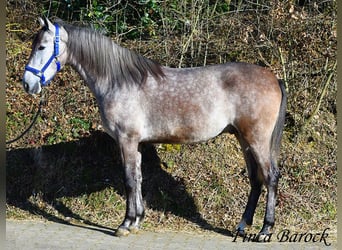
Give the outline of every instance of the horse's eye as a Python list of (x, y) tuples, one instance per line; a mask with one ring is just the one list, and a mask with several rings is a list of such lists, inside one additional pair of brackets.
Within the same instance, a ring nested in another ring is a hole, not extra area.
[(44, 50), (46, 48), (44, 46), (40, 46), (39, 45), (38, 50)]

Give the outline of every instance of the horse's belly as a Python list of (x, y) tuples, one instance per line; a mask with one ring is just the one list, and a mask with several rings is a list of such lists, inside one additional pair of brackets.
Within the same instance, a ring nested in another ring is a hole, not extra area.
[(222, 133), (229, 124), (228, 118), (224, 116), (218, 116), (213, 119), (207, 119), (205, 120), (198, 118), (198, 120), (192, 120), (166, 121), (154, 126), (148, 126), (148, 128), (145, 132), (145, 137), (142, 141), (146, 141), (158, 143), (192, 143), (197, 142), (206, 141)]

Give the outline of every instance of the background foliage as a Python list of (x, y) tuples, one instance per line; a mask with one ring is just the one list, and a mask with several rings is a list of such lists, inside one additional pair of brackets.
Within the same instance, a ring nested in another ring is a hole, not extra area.
[[(37, 102), (23, 92), (20, 81), (30, 52), (30, 45), (34, 33), (39, 29), (37, 19), (41, 14), (79, 25), (91, 26), (109, 36), (118, 43), (165, 65), (176, 67), (190, 67), (235, 61), (244, 61), (269, 67), (281, 79), (285, 81), (288, 94), (288, 104), (285, 130), (280, 161), (282, 176), (280, 183), (277, 212), (277, 228), (282, 228), (316, 230), (328, 228), (336, 232), (336, 188), (337, 184), (336, 161), (337, 140), (336, 135), (336, 1), (293, 0), (289, 1), (193, 0), (167, 1), (145, 0), (135, 1), (65, 0), (53, 1), (13, 0), (7, 2), (6, 44), (7, 48), (6, 96), (7, 114), (7, 139), (14, 138), (29, 122), (36, 108)], [(119, 156), (114, 142), (103, 133), (95, 100), (75, 71), (67, 66), (44, 91), (47, 101), (41, 117), (33, 130), (22, 140), (7, 147), (7, 218), (26, 218), (34, 215), (55, 220), (71, 220), (116, 227), (124, 215), (124, 197)], [(240, 217), (247, 198), (249, 186), (244, 164), (237, 141), (231, 135), (224, 135), (203, 144), (191, 145), (159, 145), (155, 147), (146, 147), (143, 166), (144, 182), (144, 195), (148, 209), (144, 227), (149, 229), (165, 227), (171, 229), (217, 228), (233, 230)], [(257, 211), (255, 227), (261, 226), (265, 202), (263, 197)]]

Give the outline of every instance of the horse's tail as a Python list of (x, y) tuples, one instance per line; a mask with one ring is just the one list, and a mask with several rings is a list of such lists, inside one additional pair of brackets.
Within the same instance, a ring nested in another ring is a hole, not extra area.
[(278, 80), (282, 95), (282, 96), (278, 117), (272, 134), (271, 145), (271, 160), (273, 164), (277, 165), (277, 158), (279, 153), (281, 140), (282, 137), (285, 120), (287, 101), (287, 97), (285, 88), (284, 84), (282, 80)]

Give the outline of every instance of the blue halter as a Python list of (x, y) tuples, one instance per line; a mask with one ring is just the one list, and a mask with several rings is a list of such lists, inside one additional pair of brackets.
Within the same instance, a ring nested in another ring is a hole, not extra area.
[(46, 79), (44, 75), (45, 70), (49, 67), (54, 59), (57, 67), (57, 72), (60, 71), (61, 67), (60, 62), (58, 59), (59, 51), (59, 43), (60, 39), (59, 32), (59, 26), (56, 24), (54, 24), (55, 28), (55, 36), (54, 47), (54, 51), (50, 58), (49, 59), (42, 68), (43, 69), (39, 70), (30, 66), (26, 65), (24, 69), (40, 77), (41, 81), (40, 81), (42, 86), (47, 86), (52, 79), (53, 78), (46, 80)]

